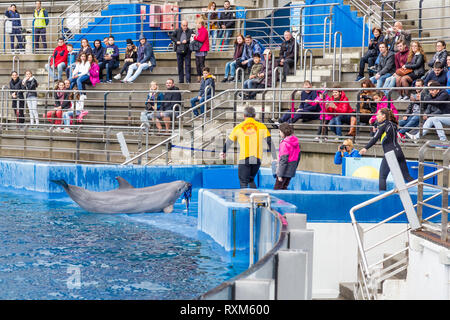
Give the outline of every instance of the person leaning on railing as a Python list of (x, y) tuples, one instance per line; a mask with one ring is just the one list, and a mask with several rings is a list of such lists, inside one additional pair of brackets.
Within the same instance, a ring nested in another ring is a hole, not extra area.
[(46, 28), (47, 27), (49, 23), (48, 14), (47, 10), (41, 7), (41, 1), (36, 1), (36, 7), (34, 11), (34, 26), (35, 40), (34, 38), (35, 44), (35, 49), (39, 49), (39, 38), (42, 42), (44, 50), (45, 49), (47, 49)]
[(16, 123), (25, 123), (24, 106), (25, 102), (24, 98), (24, 94), (23, 90), (22, 81), (19, 77), (19, 74), (14, 70), (11, 74), (11, 79), (9, 84), (10, 92), (12, 100), (12, 108), (16, 117)]
[(230, 1), (226, 0), (224, 3), (224, 7), (223, 11), (219, 12), (219, 29), (217, 33), (217, 41), (216, 48), (219, 50), (223, 48), (228, 45), (229, 40), (233, 34), (233, 30), (235, 27), (235, 13), (231, 10), (231, 6)]
[(343, 143), (343, 144), (338, 146), (338, 150), (335, 154), (334, 160), (334, 164), (339, 165), (343, 164), (342, 163), (343, 158), (347, 157), (354, 158), (359, 158), (362, 156), (361, 155), (357, 149), (355, 149), (353, 143), (351, 139), (346, 139)]
[(13, 4), (4, 12), (7, 19), (5, 23), (5, 32), (10, 34), (10, 39), (11, 49), (14, 53), (15, 48), (14, 43), (15, 38), (17, 38), (17, 45), (16, 49), (20, 52), (25, 49), (25, 42), (24, 37), (22, 34), (22, 26), (19, 12), (18, 12), (15, 4)]

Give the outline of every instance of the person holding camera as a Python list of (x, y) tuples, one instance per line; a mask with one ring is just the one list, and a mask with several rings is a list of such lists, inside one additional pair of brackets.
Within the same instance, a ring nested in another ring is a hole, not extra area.
[(359, 158), (362, 156), (361, 155), (357, 149), (355, 149), (353, 143), (351, 139), (346, 139), (343, 143), (343, 144), (339, 146), (337, 151), (335, 155), (334, 163), (337, 165), (341, 165), (342, 163), (342, 159), (345, 157), (350, 157)]

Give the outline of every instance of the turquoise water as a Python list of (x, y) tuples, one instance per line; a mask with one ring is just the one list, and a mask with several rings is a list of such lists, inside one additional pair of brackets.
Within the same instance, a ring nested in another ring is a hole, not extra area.
[(193, 299), (246, 269), (245, 263), (230, 259), (225, 253), (211, 238), (197, 230), (197, 200), (195, 191), (188, 214), (180, 200), (176, 203), (174, 214), (155, 213), (132, 215), (107, 215), (87, 213), (70, 200), (46, 200), (29, 193), (7, 192), (1, 191), (0, 199), (0, 299), (150, 299)]

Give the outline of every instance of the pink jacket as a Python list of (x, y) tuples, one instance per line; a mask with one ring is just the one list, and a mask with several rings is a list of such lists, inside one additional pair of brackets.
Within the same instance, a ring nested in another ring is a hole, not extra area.
[(90, 80), (93, 86), (95, 87), (97, 83), (100, 83), (99, 77), (100, 71), (99, 65), (97, 63), (93, 63), (91, 66), (89, 73), (90, 75)]
[(194, 36), (194, 40), (196, 40), (204, 44), (202, 46), (200, 49), (200, 52), (204, 52), (204, 51), (208, 52), (210, 48), (209, 41), (209, 35), (207, 30), (203, 25), (202, 27), (198, 29), (198, 35)]
[(299, 142), (297, 136), (291, 135), (282, 140), (280, 143), (278, 162), (277, 171), (276, 173), (278, 177), (292, 177), (294, 176), (300, 160), (300, 151), (301, 153)]
[(334, 116), (333, 114), (329, 114), (329, 113), (333, 113), (333, 109), (331, 108), (327, 108), (326, 106), (326, 102), (331, 100), (330, 99), (329, 97), (326, 93), (322, 100), (319, 95), (324, 93), (324, 91), (317, 91), (317, 97), (311, 105), (317, 105), (318, 102), (322, 110), (321, 111), (320, 120), (324, 120), (327, 121), (331, 120)]
[[(383, 97), (380, 103), (377, 103), (377, 107), (376, 112), (383, 108), (387, 108), (389, 107), (387, 97)], [(397, 115), (396, 117), (398, 121), (398, 111), (392, 102), (390, 102), (390, 108), (395, 115)], [(369, 123), (371, 124), (376, 122), (376, 115), (375, 115), (370, 118)]]

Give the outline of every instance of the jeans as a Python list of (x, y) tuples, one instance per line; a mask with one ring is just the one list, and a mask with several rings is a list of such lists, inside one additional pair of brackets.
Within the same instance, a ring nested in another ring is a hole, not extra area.
[(384, 83), (386, 79), (390, 77), (393, 74), (388, 73), (384, 75), (383, 75), (377, 80), (376, 81), (375, 76), (370, 78), (370, 80), (374, 85), (375, 83), (377, 88), (382, 88)]
[(400, 129), (398, 131), (399, 133), (404, 134), (413, 129), (408, 129), (408, 127), (412, 128), (414, 127), (418, 127), (420, 118), (418, 117), (420, 116), (410, 116), (405, 120), (401, 120), (399, 121), (399, 125)]
[(433, 117), (427, 118), (423, 126), (423, 134), (421, 135), (425, 136), (428, 132), (430, 128), (434, 127), (436, 128), (436, 132), (438, 136), (441, 141), (446, 141), (447, 139), (445, 133), (443, 129), (443, 125), (449, 126), (450, 124), (450, 117), (439, 116), (435, 116)]
[(70, 89), (71, 91), (76, 83), (78, 90), (78, 91), (82, 92), (84, 89), (84, 82), (89, 81), (90, 77), (87, 73), (86, 75), (79, 76), (76, 78), (71, 78), (70, 81)]
[(17, 38), (18, 48), (19, 49), (24, 49), (25, 47), (25, 38), (22, 34), (20, 29), (13, 27), (12, 32), (10, 35), (11, 49), (12, 50), (14, 50), (14, 40), (15, 36)]
[[(63, 115), (63, 119), (64, 125), (70, 125), (71, 117), (74, 117), (74, 111), (67, 111), (69, 112), (64, 112)], [(81, 111), (76, 111), (76, 115), (77, 117), (80, 113), (81, 115)]]
[(216, 47), (216, 43), (217, 35), (218, 30), (216, 29), (214, 29), (210, 31), (210, 37), (211, 49), (209, 50), (214, 51), (215, 51)]
[[(377, 56), (369, 55), (369, 53), (367, 53), (361, 58), (359, 68), (359, 76), (364, 77), (365, 64), (367, 63), (369, 68), (375, 65), (375, 63)], [(370, 71), (369, 69), (369, 76), (373, 76), (373, 71)]]
[[(195, 107), (198, 104), (200, 104), (204, 102), (205, 101), (205, 97), (201, 97), (200, 100), (197, 95), (196, 97), (194, 97), (190, 100), (191, 104), (191, 108)], [(197, 116), (203, 113), (204, 111), (204, 105), (201, 106), (201, 107), (194, 110), (193, 111), (194, 115)], [(200, 112), (199, 110), (200, 108)]]
[(244, 81), (243, 86), (244, 89), (251, 89), (255, 87), (259, 82), (259, 81), (258, 77), (257, 79), (249, 79)]
[(224, 78), (235, 77), (236, 69), (236, 61), (234, 60), (235, 61), (230, 61), (226, 63), (225, 70), (225, 74)]
[(331, 119), (329, 124), (330, 126), (330, 130), (334, 132), (338, 136), (342, 136), (342, 129), (341, 127), (342, 123), (349, 124), (350, 124), (351, 115), (341, 115), (340, 116), (336, 116), (332, 119)]
[[(124, 81), (128, 81), (132, 82), (141, 74), (143, 70), (146, 70), (150, 68), (150, 64), (146, 63), (143, 63), (138, 66), (137, 63), (135, 63), (129, 66), (127, 74), (124, 80)], [(133, 73), (134, 71), (134, 75)]]
[(109, 61), (105, 61), (104, 64), (106, 71), (106, 81), (112, 81), (112, 71), (117, 68), (118, 68), (120, 64), (119, 61), (113, 60), (107, 60)]
[[(396, 86), (396, 79), (394, 75), (392, 75), (384, 81), (383, 88), (390, 89), (388, 88), (392, 88)], [(389, 91), (390, 90), (384, 90), (385, 95), (387, 96)], [(381, 78), (380, 79), (381, 81)]]
[(37, 102), (37, 97), (27, 97), (26, 100), (29, 111), (30, 117), (30, 122), (32, 125), (35, 124), (39, 124), (39, 119), (37, 107), (38, 100)]
[[(64, 71), (66, 68), (66, 64), (63, 62), (60, 62), (56, 68), (58, 73), (58, 80), (62, 80), (62, 76)], [(53, 67), (49, 67), (48, 63), (47, 65), (46, 63), (45, 68), (49, 73), (52, 80), (54, 80), (55, 76), (54, 75), (54, 71), (55, 71)], [(50, 69), (52, 70), (49, 70)]]
[(223, 49), (224, 46), (228, 45), (229, 40), (233, 32), (233, 30), (221, 29), (217, 31), (217, 41), (216, 46), (218, 50), (221, 49)]
[(47, 47), (46, 32), (46, 28), (36, 28), (34, 29), (35, 35), (35, 49), (39, 49), (39, 38), (40, 38), (43, 44), (43, 48), (46, 49)]

